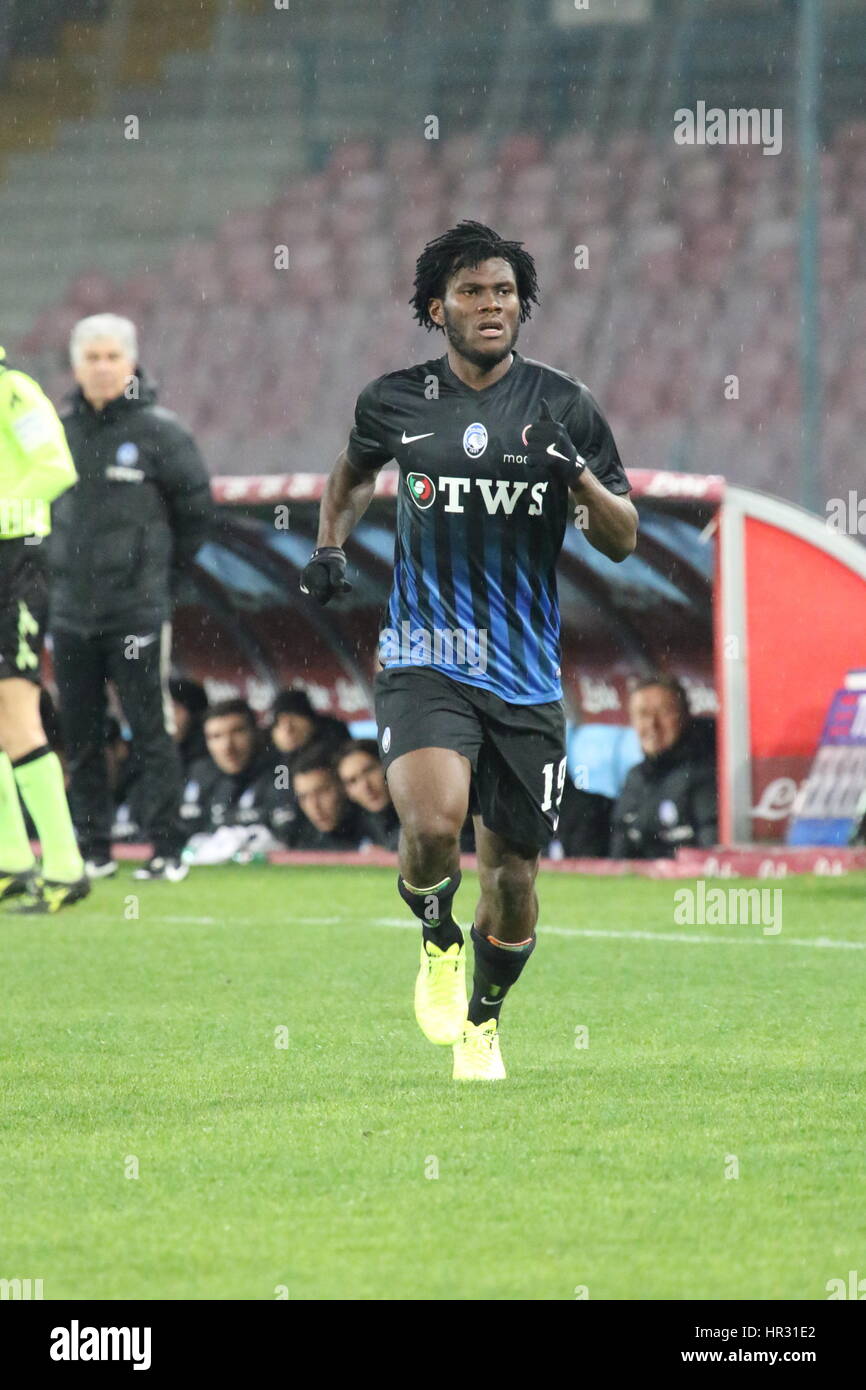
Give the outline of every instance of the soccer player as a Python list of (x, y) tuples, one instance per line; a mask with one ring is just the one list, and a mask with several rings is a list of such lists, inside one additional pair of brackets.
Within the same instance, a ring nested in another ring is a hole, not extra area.
[[(401, 824), (399, 892), (422, 925), (421, 964), (415, 991), (416, 1020), (431, 1042), (452, 1045), (454, 1079), (501, 1079), (505, 1074), (498, 1037), (501, 1005), (533, 952), (538, 908), (535, 886), (539, 853), (552, 838), (566, 772), (555, 564), (573, 513), (591, 545), (616, 562), (627, 558), (636, 544), (637, 516), (609, 426), (589, 390), (572, 376), (516, 352), (519, 328), (538, 298), (534, 261), (520, 243), (503, 239), (481, 223), (465, 221), (427, 245), (416, 263), (414, 311), (422, 325), (446, 333), (445, 355), (380, 377), (360, 392), (349, 442), (330, 474), (321, 505), (317, 544), (300, 585), (323, 604), (348, 589), (343, 544), (372, 499), (376, 474), (393, 458), (400, 468), (394, 576), (374, 689), (381, 756)], [(464, 937), (452, 911), (460, 881), (459, 834), (469, 806), (474, 813), (481, 892), (470, 933), (474, 949), (474, 988), (466, 1009)]]
[[(6, 362), (5, 351), (0, 347), (0, 749), (0, 898), (23, 897), (15, 912), (52, 913), (85, 897), (91, 891), (72, 826), (60, 760), (48, 745), (41, 717), (39, 665), (47, 607), (48, 586), (41, 541), (50, 531), (50, 503), (76, 482), (77, 475), (60, 421), (50, 401), (31, 377)], [(19, 791), (39, 836), (42, 855), (41, 872), (37, 872), (19, 803)]]

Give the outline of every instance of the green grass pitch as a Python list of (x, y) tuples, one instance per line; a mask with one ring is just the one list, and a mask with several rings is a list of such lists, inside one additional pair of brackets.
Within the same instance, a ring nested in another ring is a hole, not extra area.
[[(865, 876), (784, 881), (782, 930), (774, 937), (753, 926), (676, 926), (673, 894), (683, 883), (541, 874), (539, 947), (502, 1013), (506, 1082), (458, 1086), (450, 1080), (451, 1051), (425, 1042), (411, 1013), (419, 937), (386, 869), (251, 866), (194, 871), (183, 884), (134, 883), (127, 866), (82, 905), (52, 919), (1, 917), (0, 958), (3, 998), (0, 1068), (0, 1278), (42, 1278), (45, 1299), (667, 1299), (827, 1299), (826, 1281), (866, 1269), (866, 1210), (862, 1200), (866, 969)], [(458, 901), (459, 920), (470, 921), (477, 880), (467, 873)]]

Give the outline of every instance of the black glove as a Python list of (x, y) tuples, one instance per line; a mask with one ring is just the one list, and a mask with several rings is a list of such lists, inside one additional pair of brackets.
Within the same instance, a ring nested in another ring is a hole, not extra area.
[(565, 428), (553, 418), (547, 401), (542, 399), (539, 419), (524, 429), (523, 442), (527, 450), (527, 462), (532, 466), (540, 466), (551, 472), (570, 488), (575, 486), (586, 466), (586, 462), (580, 456)]
[(311, 595), (323, 606), (336, 596), (351, 591), (352, 585), (345, 579), (346, 557), (341, 547), (329, 546), (316, 549), (302, 572), (300, 580), (300, 588), (303, 593)]

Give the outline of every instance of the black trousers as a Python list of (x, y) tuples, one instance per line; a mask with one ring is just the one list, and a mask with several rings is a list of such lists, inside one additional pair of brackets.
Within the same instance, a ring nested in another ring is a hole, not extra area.
[(156, 855), (178, 855), (186, 837), (178, 813), (182, 789), (181, 762), (172, 736), (173, 714), (168, 688), (171, 625), (167, 622), (158, 627), (84, 636), (67, 630), (52, 630), (54, 671), (60, 700), (60, 718), (70, 778), (68, 804), (84, 858), (104, 858), (110, 851), (113, 811), (105, 747), (106, 681), (113, 680), (132, 736), (133, 750), (141, 770), (137, 801), (144, 829)]

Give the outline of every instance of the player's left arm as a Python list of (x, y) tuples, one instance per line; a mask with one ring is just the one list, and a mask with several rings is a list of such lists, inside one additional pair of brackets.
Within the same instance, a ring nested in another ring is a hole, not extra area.
[(47, 504), (52, 502), (77, 481), (77, 474), (62, 424), (53, 405), (36, 381), (21, 371), (7, 368), (0, 373), (0, 418), (5, 423), (15, 442), (15, 456), (12, 460), (2, 459), (2, 488), (4, 499), (37, 499)]
[(636, 509), (628, 497), (611, 492), (598, 479), (587, 466), (573, 487), (568, 489), (576, 510), (576, 517), (584, 522), (582, 528), (590, 544), (613, 561), (620, 562), (633, 552), (637, 543), (638, 515)]
[(576, 483), (568, 489), (577, 509), (575, 518), (592, 546), (615, 562), (620, 562), (633, 552), (637, 543), (638, 513), (627, 495), (629, 485), (610, 426), (592, 393), (582, 384), (565, 415), (564, 423), (578, 454), (578, 460), (585, 464)]
[(554, 416), (546, 400), (542, 400), (540, 417), (528, 427), (524, 438), (529, 463), (558, 476), (566, 485), (576, 509), (576, 519), (591, 545), (613, 561), (620, 562), (634, 551), (637, 539), (638, 513), (627, 496), (629, 485), (609, 425), (591, 394), (582, 384), (573, 399)]

